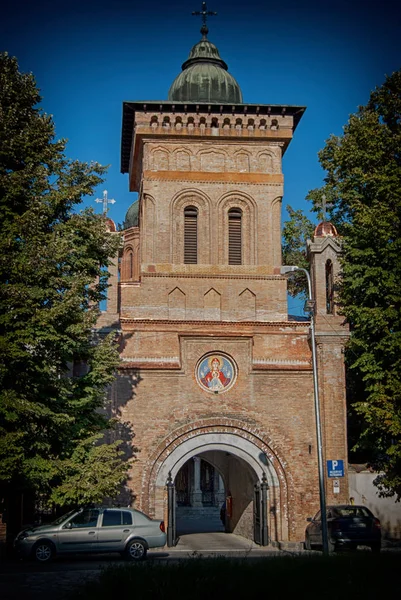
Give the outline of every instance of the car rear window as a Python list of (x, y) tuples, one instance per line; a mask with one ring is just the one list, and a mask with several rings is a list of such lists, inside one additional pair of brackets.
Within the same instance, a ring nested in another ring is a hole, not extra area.
[(132, 525), (132, 515), (130, 512), (126, 511), (122, 511), (122, 524), (125, 525)]
[(126, 511), (116, 510), (112, 510), (106, 509), (103, 514), (102, 527), (106, 527), (124, 525), (132, 525), (132, 516), (130, 512)]
[(371, 511), (365, 507), (361, 507), (352, 506), (348, 507), (339, 507), (332, 509), (334, 514), (333, 516), (346, 517), (372, 517)]

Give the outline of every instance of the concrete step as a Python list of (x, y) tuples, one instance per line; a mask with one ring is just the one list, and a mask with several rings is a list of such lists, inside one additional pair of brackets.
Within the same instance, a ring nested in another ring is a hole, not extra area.
[(202, 519), (213, 520), (220, 521), (220, 508), (210, 507), (176, 507), (176, 515), (177, 519), (191, 519), (195, 520)]

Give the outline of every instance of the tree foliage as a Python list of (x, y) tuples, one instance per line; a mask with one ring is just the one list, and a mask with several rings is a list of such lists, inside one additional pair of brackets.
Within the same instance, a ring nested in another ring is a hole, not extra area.
[(354, 380), (359, 380), (352, 388), (358, 389), (358, 397), (354, 397), (353, 408), (362, 420), (362, 430), (356, 448), (369, 450), (370, 464), (384, 475), (378, 477), (377, 483), (383, 495), (401, 495), (401, 173), (401, 70), (387, 77), (383, 85), (372, 92), (368, 103), (351, 116), (341, 137), (332, 135), (319, 155), (320, 162), (327, 173), (324, 189), (310, 191), (309, 198), (316, 206), (323, 192), (331, 203), (330, 218), (336, 225), (343, 238), (342, 279), (339, 298), (342, 312), (351, 326), (352, 333), (347, 352), (347, 362)]
[[(286, 208), (289, 215), (289, 220), (284, 222), (282, 238), (282, 243), (283, 265), (294, 265), (306, 269), (310, 268), (307, 258), (307, 240), (312, 238), (314, 229), (312, 221), (303, 213), (302, 209), (296, 210), (292, 209), (288, 204)], [(302, 272), (295, 272), (292, 277), (288, 279), (288, 291), (293, 297), (300, 296), (306, 298), (307, 294), (307, 282), (305, 276)]]
[[(78, 442), (72, 452), (70, 457), (63, 461), (60, 467), (64, 476), (62, 483), (52, 490), (51, 499), (54, 503), (60, 506), (83, 505), (90, 503), (100, 503), (106, 497), (116, 497), (120, 491), (122, 480), (126, 478), (126, 464), (123, 460), (124, 454), (119, 441), (107, 444), (106, 443), (98, 444), (101, 434), (97, 434)], [(56, 471), (58, 466), (56, 462)]]
[(83, 197), (93, 194), (94, 187), (101, 183), (105, 168), (96, 163), (89, 164), (67, 159), (65, 155), (65, 141), (56, 141), (53, 121), (37, 106), (41, 99), (33, 75), (19, 73), (17, 61), (6, 54), (0, 54), (0, 221), (3, 227), (0, 242), (0, 484), (4, 487), (36, 489), (59, 503), (65, 503), (65, 498), (90, 500), (90, 491), (82, 493), (82, 481), (90, 471), (87, 481), (102, 480), (102, 486), (96, 489), (96, 495), (110, 493), (125, 476), (117, 443), (107, 450), (99, 444), (104, 431), (110, 424), (103, 410), (106, 386), (112, 383), (119, 360), (114, 335), (95, 340), (93, 332), (99, 312), (98, 307), (106, 292), (110, 257), (116, 255), (119, 242), (118, 236), (107, 234), (103, 217), (94, 214), (92, 210), (76, 211)]

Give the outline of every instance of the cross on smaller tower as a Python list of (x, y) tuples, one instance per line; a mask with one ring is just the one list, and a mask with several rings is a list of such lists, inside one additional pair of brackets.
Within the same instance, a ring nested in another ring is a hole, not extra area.
[(206, 39), (206, 37), (209, 31), (207, 25), (207, 17), (210, 16), (216, 16), (218, 12), (209, 11), (207, 10), (207, 6), (206, 2), (202, 2), (202, 10), (200, 11), (193, 11), (192, 14), (194, 16), (201, 16), (202, 18), (202, 26), (200, 30), (201, 33), (203, 37), (203, 39)]
[(98, 203), (102, 203), (103, 205), (102, 209), (103, 215), (103, 216), (107, 216), (108, 208), (108, 204), (114, 204), (116, 201), (113, 199), (109, 199), (108, 196), (108, 191), (104, 189), (103, 194), (103, 198), (101, 199), (97, 198), (95, 201)]
[(325, 223), (327, 220), (327, 208), (331, 207), (332, 205), (332, 203), (328, 203), (325, 194), (323, 194), (321, 200), (322, 218)]

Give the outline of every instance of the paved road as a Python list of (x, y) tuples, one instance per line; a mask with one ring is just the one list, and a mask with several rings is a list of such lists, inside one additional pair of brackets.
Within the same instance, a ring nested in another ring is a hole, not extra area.
[[(118, 554), (111, 555), (100, 555), (65, 557), (58, 557), (53, 562), (46, 565), (41, 565), (34, 562), (14, 560), (6, 561), (0, 564), (0, 600), (41, 600), (45, 597), (55, 598), (62, 600), (73, 593), (74, 588), (80, 586), (84, 582), (98, 577), (101, 570), (110, 565), (127, 564)], [(288, 555), (289, 551), (281, 551), (271, 547), (263, 548), (246, 539), (236, 535), (219, 532), (182, 535), (176, 547), (150, 551), (147, 558), (154, 563), (179, 560), (198, 557), (223, 556), (252, 559), (277, 555)], [(401, 552), (401, 548), (384, 550)]]
[[(27, 600), (43, 600), (43, 596), (62, 600), (72, 593), (75, 587), (79, 587), (84, 582), (98, 577), (101, 570), (110, 565), (128, 564), (118, 555), (93, 555), (89, 556), (59, 557), (49, 564), (43, 565), (28, 561), (11, 560), (4, 562), (0, 565), (0, 596), (2, 600), (16, 600), (20, 598)], [(265, 548), (261, 548), (249, 540), (233, 534), (228, 534), (221, 532), (191, 534), (181, 536), (176, 547), (149, 551), (147, 559), (156, 562), (174, 561), (202, 556), (229, 556), (237, 558), (258, 557), (275, 554), (280, 551)]]

